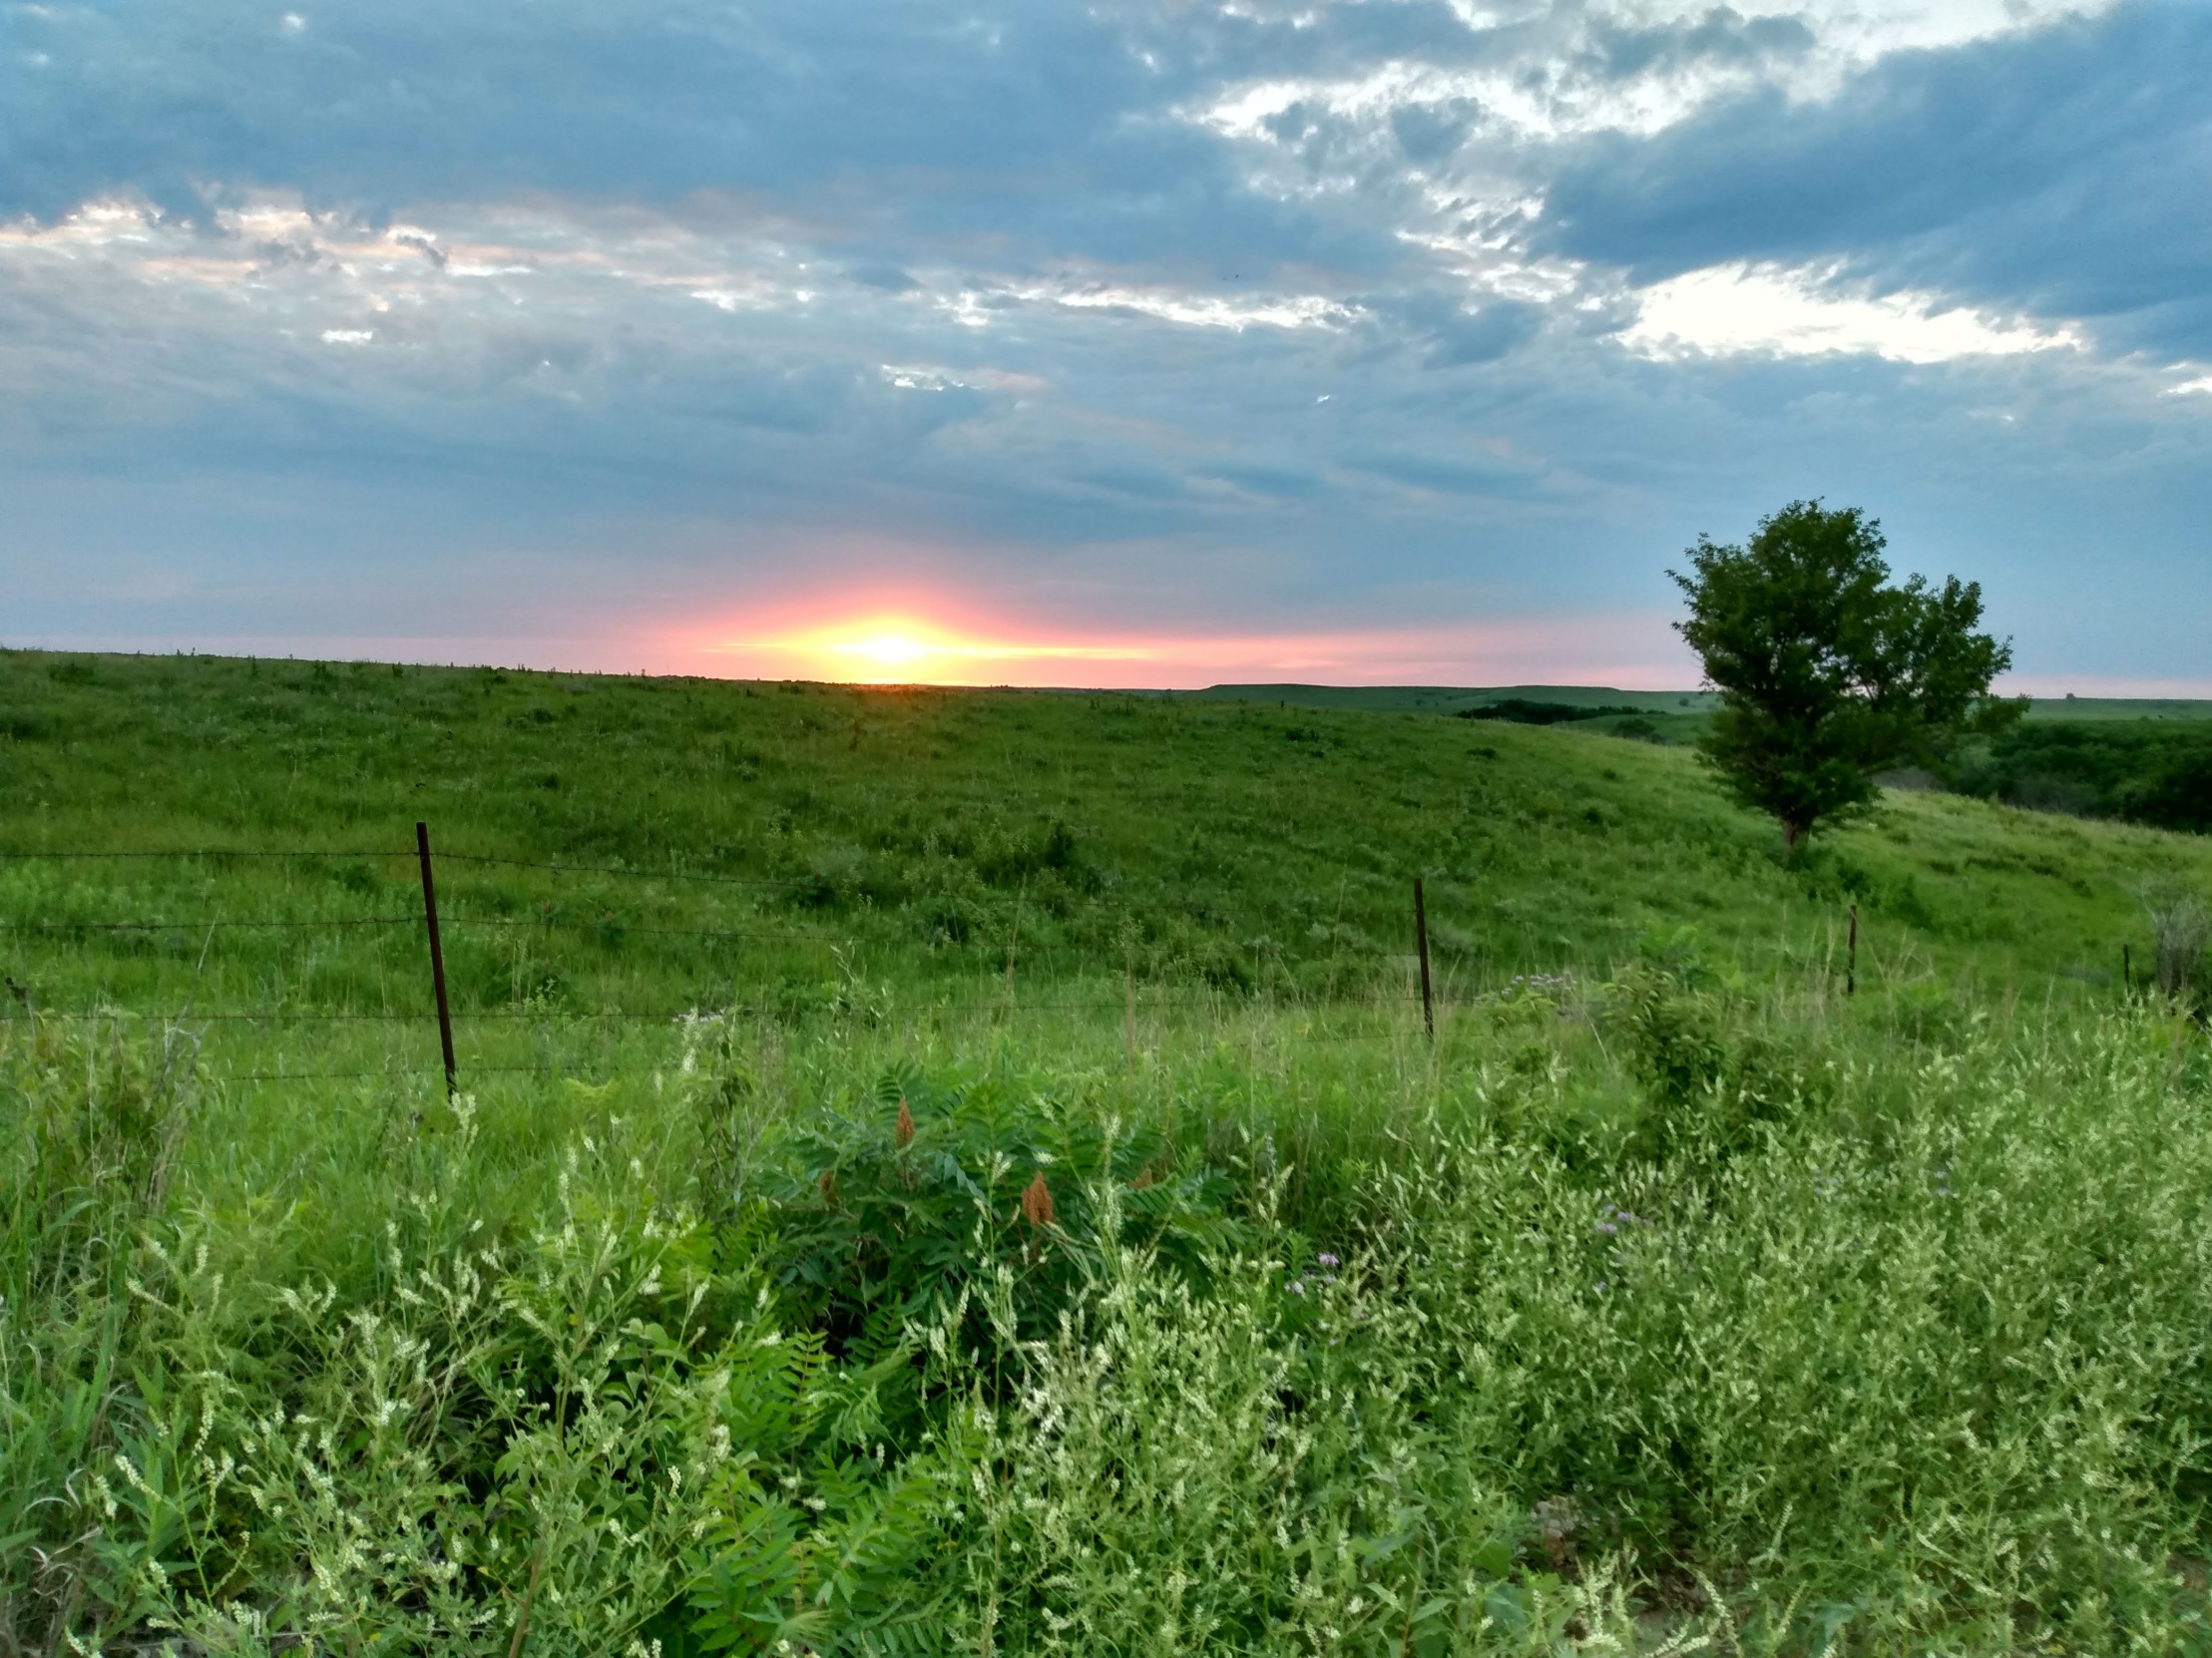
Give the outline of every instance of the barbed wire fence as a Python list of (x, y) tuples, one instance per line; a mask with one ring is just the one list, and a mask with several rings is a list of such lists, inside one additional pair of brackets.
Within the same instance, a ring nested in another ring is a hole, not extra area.
[[(690, 1016), (771, 1017), (785, 1010), (727, 999), (678, 1007), (453, 1009), (446, 985), (441, 927), (481, 930), (547, 930), (558, 924), (546, 917), (439, 914), (437, 870), (445, 864), (766, 891), (806, 889), (806, 879), (723, 875), (687, 867), (681, 854), (666, 869), (432, 850), (427, 823), (418, 823), (415, 849), (240, 848), (228, 847), (130, 850), (36, 849), (0, 852), (0, 866), (31, 862), (200, 862), (207, 863), (411, 861), (417, 864), (423, 891), (421, 911), (354, 917), (299, 918), (215, 915), (186, 920), (152, 918), (0, 919), (0, 933), (45, 938), (96, 935), (207, 935), (209, 941), (225, 932), (315, 932), (414, 929), (424, 938), (432, 1007), (415, 1010), (346, 1011), (296, 1008), (198, 1008), (190, 997), (173, 1013), (114, 1007), (70, 1010), (39, 1006), (11, 977), (0, 1021), (131, 1021), (221, 1026), (428, 1027), (438, 1029), (441, 1064), (397, 1064), (355, 1069), (288, 1068), (229, 1073), (229, 1081), (270, 1081), (444, 1074), (449, 1092), (460, 1087), (460, 1067), (453, 1037), (454, 1026), (543, 1024), (554, 1018), (585, 1025), (666, 1026)], [(1135, 1016), (1194, 1009), (1221, 1010), (1219, 993), (1176, 996), (1151, 986), (1139, 997), (1130, 971), (1121, 999), (1017, 998), (1011, 945), (1006, 987), (999, 995), (960, 1002), (934, 1000), (897, 1011), (917, 1019), (969, 1013), (1000, 1018), (1069, 1013), (1121, 1013), (1132, 1029)], [(823, 933), (743, 927), (691, 928), (646, 925), (603, 915), (589, 925), (608, 936), (809, 947), (842, 954), (862, 941)], [(1315, 1014), (1421, 1006), (1425, 1034), (1434, 1039), (1438, 1005), (1430, 961), (1425, 896), (1416, 878), (1410, 915), (1420, 990), (1300, 1001)], [(469, 1075), (545, 1073), (556, 1065), (469, 1063)], [(1294, 1033), (1312, 1039), (1338, 1039), (1368, 1034), (1308, 1028)]]

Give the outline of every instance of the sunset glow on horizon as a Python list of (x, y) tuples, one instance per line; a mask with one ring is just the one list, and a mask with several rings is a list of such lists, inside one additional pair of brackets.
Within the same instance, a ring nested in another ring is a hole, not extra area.
[(1645, 616), (1557, 619), (1439, 627), (1371, 627), (1329, 632), (1155, 633), (1150, 636), (1072, 636), (1049, 624), (923, 619), (926, 612), (903, 610), (866, 613), (841, 621), (699, 637), (675, 649), (712, 663), (709, 673), (881, 685), (1014, 685), (1063, 688), (1189, 689), (1220, 682), (1272, 682), (1518, 684), (1555, 681), (1559, 663), (1570, 660), (1578, 676), (1622, 687), (1669, 688), (1693, 683), (1695, 668), (1671, 648), (1661, 653), (1636, 648), (1654, 631)]
[(972, 636), (902, 616), (868, 618), (774, 638), (730, 641), (711, 647), (719, 653), (759, 654), (772, 661), (780, 658), (810, 670), (810, 676), (856, 683), (970, 683), (979, 677), (973, 663), (1115, 662), (1151, 661), (1160, 653), (1154, 646), (1085, 642), (1023, 642)]

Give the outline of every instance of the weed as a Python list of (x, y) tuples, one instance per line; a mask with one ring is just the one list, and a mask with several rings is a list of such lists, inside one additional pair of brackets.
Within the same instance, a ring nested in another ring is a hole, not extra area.
[(2203, 991), (2207, 945), (2212, 942), (2212, 911), (2198, 893), (2169, 887), (2154, 892), (2144, 903), (2151, 921), (2154, 947), (2153, 979), (2159, 991), (2170, 999), (2180, 1000)]

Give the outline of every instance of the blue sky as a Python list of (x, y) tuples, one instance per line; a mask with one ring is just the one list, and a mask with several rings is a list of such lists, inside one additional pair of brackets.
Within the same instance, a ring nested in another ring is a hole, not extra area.
[(1897, 568), (1978, 578), (2032, 689), (2212, 691), (2212, 6), (1868, 1), (1755, 10), (1616, 0), (893, 5), (233, 0), (0, 2), (0, 641), (730, 672), (836, 672), (835, 641), (888, 631), (944, 650), (892, 656), (935, 678), (1166, 684), (1224, 678), (1690, 683), (1664, 570), (1701, 531), (1731, 541), (1784, 501), (1816, 495), (1881, 517)]

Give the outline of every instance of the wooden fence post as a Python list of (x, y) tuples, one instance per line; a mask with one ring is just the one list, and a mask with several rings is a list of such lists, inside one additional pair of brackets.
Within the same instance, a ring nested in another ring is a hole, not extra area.
[(1847, 997), (1855, 995), (1857, 938), (1858, 934), (1858, 922), (1857, 907), (1855, 903), (1850, 906), (1847, 958)]

